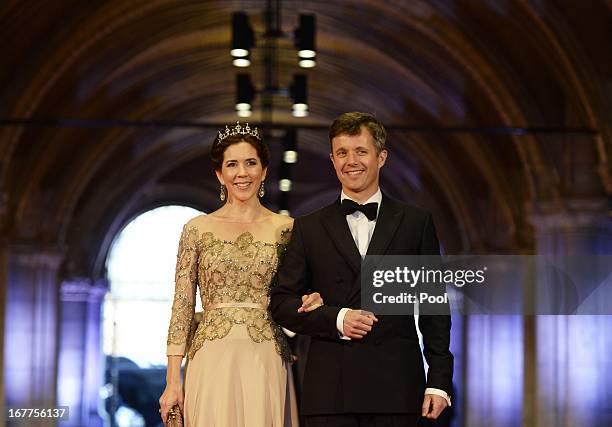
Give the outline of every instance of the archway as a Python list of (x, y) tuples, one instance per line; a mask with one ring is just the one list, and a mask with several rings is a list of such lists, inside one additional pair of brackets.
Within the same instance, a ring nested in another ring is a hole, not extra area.
[(157, 402), (165, 384), (165, 353), (166, 337), (172, 302), (175, 264), (181, 227), (191, 218), (203, 212), (184, 206), (172, 205), (159, 207), (141, 214), (128, 223), (115, 238), (108, 256), (106, 264), (110, 289), (105, 298), (103, 308), (103, 347), (105, 358), (105, 385), (103, 394), (105, 411), (111, 420), (111, 425), (122, 426), (155, 425), (160, 422), (157, 410)]

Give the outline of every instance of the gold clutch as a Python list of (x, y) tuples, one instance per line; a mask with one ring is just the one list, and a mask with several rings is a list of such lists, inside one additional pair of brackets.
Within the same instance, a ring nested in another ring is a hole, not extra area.
[(174, 405), (169, 411), (168, 415), (168, 419), (167, 426), (170, 427), (183, 427), (184, 425), (183, 418), (182, 414), (178, 405)]

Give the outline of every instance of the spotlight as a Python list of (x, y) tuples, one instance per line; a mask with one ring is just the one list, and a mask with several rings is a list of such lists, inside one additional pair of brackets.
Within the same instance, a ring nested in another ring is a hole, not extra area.
[(298, 65), (302, 68), (312, 68), (316, 66), (316, 61), (312, 59), (301, 59), (298, 61)]
[(298, 156), (298, 155), (297, 151), (292, 150), (288, 150), (283, 153), (283, 161), (286, 163), (292, 164), (297, 162)]
[[(298, 57), (301, 59), (311, 59), (316, 56), (315, 38), (316, 30), (316, 20), (315, 15), (305, 14), (301, 14), (300, 16), (298, 28), (294, 32), (294, 37), (295, 46), (298, 51)], [(315, 64), (314, 59), (310, 63), (312, 68)]]
[(233, 48), (235, 49), (231, 49), (230, 53), (232, 57), (236, 58), (245, 57), (249, 54), (249, 50), (241, 48)]
[(303, 117), (307, 117), (309, 114), (307, 110), (299, 110), (293, 109), (292, 111), (292, 115), (295, 117), (299, 118)]
[(279, 184), (280, 193), (278, 195), (278, 205), (279, 213), (284, 213), (289, 216), (290, 196), (289, 190), (291, 186), (290, 173), (290, 166), (285, 163), (281, 163), (279, 170), (279, 175), (278, 175), (280, 179)]
[(313, 50), (310, 50), (306, 49), (298, 52), (298, 54), (299, 58), (306, 59), (310, 59), (315, 58), (316, 54), (317, 53)]
[(252, 102), (255, 96), (254, 89), (248, 74), (238, 74), (236, 77), (236, 101), (235, 108), (239, 117), (250, 117), (252, 113)]
[(251, 62), (249, 58), (248, 57), (244, 57), (242, 58), (235, 58), (232, 60), (232, 64), (237, 67), (242, 68), (249, 67), (251, 64)]
[[(254, 33), (249, 24), (248, 15), (244, 12), (236, 12), (232, 14), (232, 41), (230, 54), (235, 58), (234, 65), (240, 67), (245, 67), (250, 65), (250, 61), (247, 57), (254, 44)], [(238, 59), (243, 59), (243, 61), (236, 62)]]
[(281, 192), (278, 197), (278, 212), (279, 214), (290, 215), (289, 207), (290, 203), (289, 196), (290, 193), (286, 192)]
[[(295, 129), (287, 129), (282, 140), (282, 145), (285, 151), (283, 153), (283, 162), (286, 164), (292, 164), (296, 163), (298, 159), (297, 146), (297, 134)], [(280, 171), (284, 173), (284, 169)]]
[(292, 185), (292, 181), (289, 179), (285, 178), (279, 180), (279, 190), (283, 192), (287, 192), (291, 190)]
[(298, 74), (294, 76), (293, 82), (289, 89), (290, 89), (290, 95), (294, 102), (292, 108), (292, 115), (295, 117), (305, 117), (308, 115), (307, 92), (307, 76), (303, 74)]

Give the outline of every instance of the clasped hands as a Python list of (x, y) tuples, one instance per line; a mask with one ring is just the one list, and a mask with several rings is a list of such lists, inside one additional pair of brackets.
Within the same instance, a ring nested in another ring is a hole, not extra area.
[(372, 330), (372, 327), (378, 320), (374, 314), (360, 310), (349, 309), (345, 314), (343, 322), (343, 335), (352, 339), (362, 339), (366, 334)]

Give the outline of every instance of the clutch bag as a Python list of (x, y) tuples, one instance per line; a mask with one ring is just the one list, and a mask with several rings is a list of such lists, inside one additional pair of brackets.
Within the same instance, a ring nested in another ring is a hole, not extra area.
[(174, 405), (170, 410), (168, 414), (168, 419), (167, 426), (170, 427), (183, 427), (184, 425), (183, 418), (182, 414), (178, 405)]

